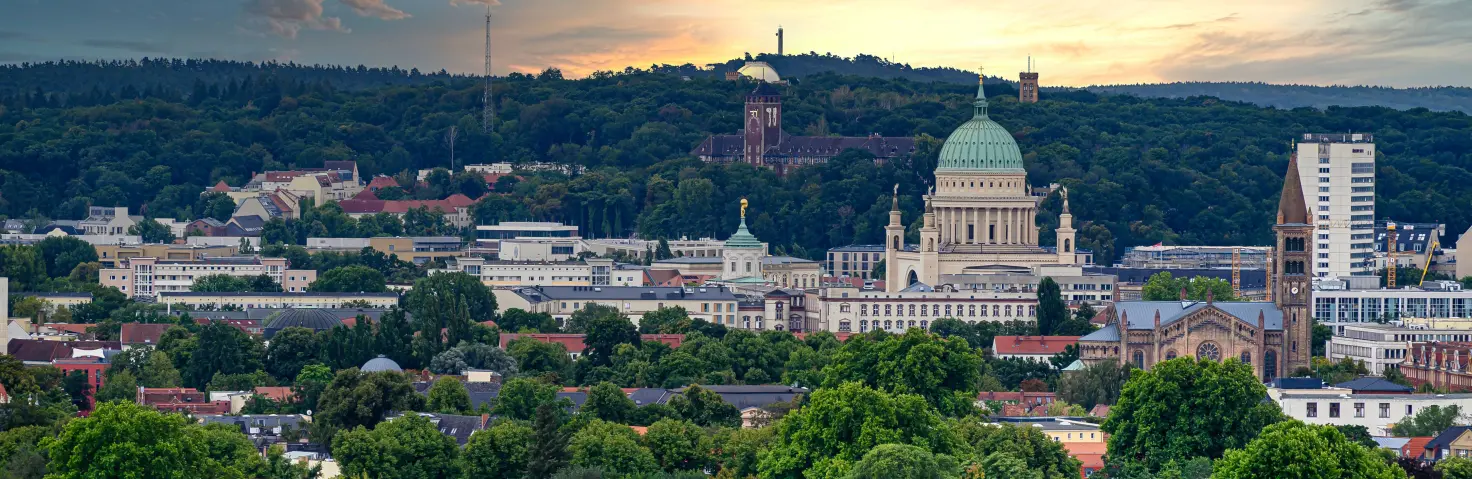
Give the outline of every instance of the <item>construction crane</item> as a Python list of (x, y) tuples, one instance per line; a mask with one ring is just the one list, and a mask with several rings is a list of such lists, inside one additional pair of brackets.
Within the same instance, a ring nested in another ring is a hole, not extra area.
[(1386, 277), (1388, 289), (1396, 289), (1397, 281), (1396, 275), (1398, 268), (1396, 256), (1397, 237), (1396, 226), (1393, 222), (1387, 221), (1386, 228), (1387, 234)]
[(1232, 252), (1232, 261), (1231, 280), (1234, 296), (1240, 299), (1242, 295), (1240, 271), (1241, 267), (1241, 260), (1240, 247), (1233, 247)]
[[(1273, 302), (1273, 291), (1276, 285), (1273, 282), (1275, 274), (1265, 274), (1265, 301), (1269, 302)], [(1274, 271), (1274, 263), (1275, 247), (1267, 247), (1266, 264), (1266, 271), (1270, 272)]]
[(1433, 236), (1430, 243), (1427, 248), (1425, 261), (1420, 280), (1418, 283), (1418, 287), (1423, 284), (1431, 265), (1434, 252), (1439, 246), (1439, 241), (1435, 239), (1433, 234)]

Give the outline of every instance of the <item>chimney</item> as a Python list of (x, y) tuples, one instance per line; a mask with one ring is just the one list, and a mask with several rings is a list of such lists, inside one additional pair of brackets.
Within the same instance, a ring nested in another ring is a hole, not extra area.
[(1160, 313), (1159, 309), (1156, 309), (1154, 316), (1154, 326), (1156, 330), (1158, 330), (1160, 326)]
[(1206, 301), (1208, 305), (1211, 305), (1213, 301), (1213, 290), (1208, 288), (1207, 290)]
[(1265, 324), (1265, 319), (1264, 312), (1261, 310), (1259, 310), (1258, 325), (1259, 334), (1264, 334)]
[(1179, 295), (1179, 300), (1183, 302), (1187, 300), (1187, 288), (1183, 286), (1180, 290)]

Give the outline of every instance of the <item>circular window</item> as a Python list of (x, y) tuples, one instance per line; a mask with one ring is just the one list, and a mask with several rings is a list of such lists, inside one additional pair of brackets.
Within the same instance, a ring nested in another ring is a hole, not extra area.
[(1196, 354), (1197, 358), (1214, 360), (1215, 361), (1220, 361), (1221, 357), (1219, 348), (1213, 343), (1204, 343), (1199, 346)]

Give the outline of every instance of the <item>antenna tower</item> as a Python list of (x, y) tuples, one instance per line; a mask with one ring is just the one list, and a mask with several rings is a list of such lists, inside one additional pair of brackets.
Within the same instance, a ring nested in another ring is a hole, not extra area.
[(483, 131), (489, 133), (492, 128), (492, 120), (494, 116), (494, 109), (492, 97), (492, 74), (491, 69), (492, 65), (491, 24), (491, 16), (490, 7), (488, 3), (485, 18), (485, 51), (484, 74), (483, 109), (482, 113), (483, 119)]

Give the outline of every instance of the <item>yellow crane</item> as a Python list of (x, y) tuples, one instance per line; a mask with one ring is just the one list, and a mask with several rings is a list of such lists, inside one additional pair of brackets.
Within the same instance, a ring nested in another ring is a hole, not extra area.
[(1396, 229), (1396, 225), (1392, 222), (1387, 221), (1386, 229), (1387, 233), (1386, 276), (1388, 289), (1396, 289), (1396, 275), (1398, 268), (1396, 257), (1397, 236)]
[(1439, 241), (1435, 239), (1434, 234), (1427, 249), (1425, 261), (1420, 280), (1418, 283), (1418, 287), (1423, 284), (1431, 265), (1434, 252), (1439, 246)]

